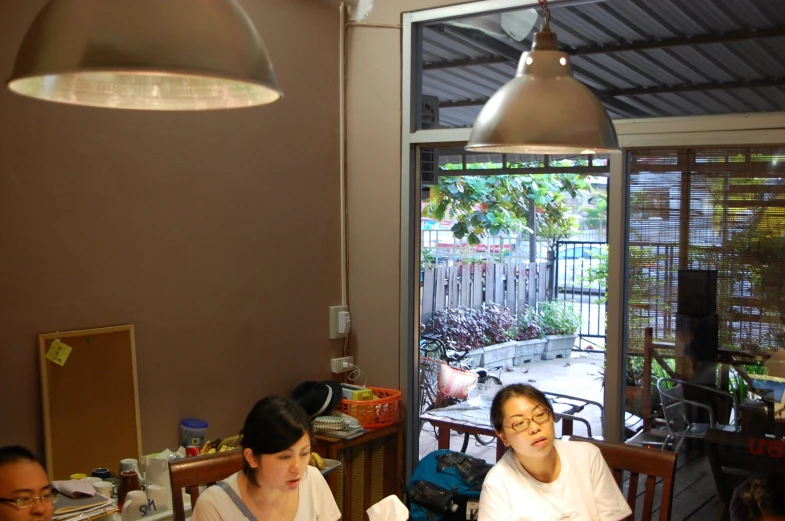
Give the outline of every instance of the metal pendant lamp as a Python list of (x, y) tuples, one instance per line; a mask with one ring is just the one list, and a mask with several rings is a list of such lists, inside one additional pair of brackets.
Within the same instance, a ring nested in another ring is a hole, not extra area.
[(201, 110), (249, 107), (274, 102), (282, 96), (266, 48), (246, 13), (235, 0), (51, 0), (40, 12), (29, 29), (20, 48), (8, 87), (18, 94), (48, 101), (107, 108), (147, 110)]
[(568, 55), (558, 50), (556, 36), (549, 28), (550, 14), (545, 1), (540, 0), (544, 13), (544, 21), (540, 32), (535, 35), (531, 51), (522, 54), (515, 77), (495, 93), (484, 106), (473, 127), (466, 149), (470, 151), (527, 154), (572, 154), (608, 152), (619, 149), (614, 127), (604, 108), (590, 90), (573, 77)]

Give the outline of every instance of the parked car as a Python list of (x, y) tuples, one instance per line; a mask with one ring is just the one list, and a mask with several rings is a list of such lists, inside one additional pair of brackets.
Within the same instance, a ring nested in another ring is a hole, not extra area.
[(602, 261), (604, 254), (607, 250), (607, 246), (603, 244), (568, 244), (561, 245), (557, 253), (556, 285), (560, 291), (571, 292), (584, 292), (604, 293), (606, 284), (596, 280), (589, 281), (589, 268), (598, 268)]

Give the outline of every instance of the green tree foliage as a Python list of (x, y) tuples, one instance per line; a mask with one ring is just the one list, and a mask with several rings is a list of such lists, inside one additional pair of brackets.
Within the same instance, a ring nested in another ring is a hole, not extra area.
[(536, 222), (538, 235), (554, 241), (573, 234), (577, 226), (577, 219), (568, 203), (568, 196), (575, 198), (589, 193), (590, 187), (587, 177), (575, 174), (524, 174), (520, 175), (456, 176), (444, 176), (439, 178), (439, 184), (431, 188), (431, 195), (423, 211), (423, 216), (439, 220), (449, 219), (456, 221), (451, 230), (457, 239), (466, 239), (469, 245), (478, 245), (486, 234), (493, 236), (503, 233), (513, 235), (531, 231), (528, 226), (529, 201), (533, 201), (536, 209)]

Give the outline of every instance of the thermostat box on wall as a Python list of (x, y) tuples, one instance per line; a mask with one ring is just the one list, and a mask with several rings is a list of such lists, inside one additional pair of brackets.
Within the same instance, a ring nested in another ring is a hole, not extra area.
[(359, 401), (373, 400), (373, 393), (371, 389), (366, 388), (353, 385), (349, 384), (342, 384), (342, 390), (343, 398), (348, 400)]

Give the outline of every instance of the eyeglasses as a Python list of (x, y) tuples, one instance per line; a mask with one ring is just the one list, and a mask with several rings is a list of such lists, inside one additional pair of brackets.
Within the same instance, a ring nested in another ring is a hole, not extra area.
[(530, 425), (531, 421), (533, 421), (539, 425), (548, 420), (550, 416), (550, 412), (546, 409), (543, 409), (538, 412), (534, 414), (532, 418), (523, 418), (518, 420), (514, 422), (510, 425), (505, 425), (504, 427), (510, 428), (517, 432), (525, 431)]
[(30, 508), (40, 499), (43, 503), (54, 503), (59, 499), (59, 494), (53, 491), (41, 496), (35, 497), (22, 497), (13, 499), (9, 498), (0, 498), (0, 502), (2, 502), (15, 505), (18, 510)]

